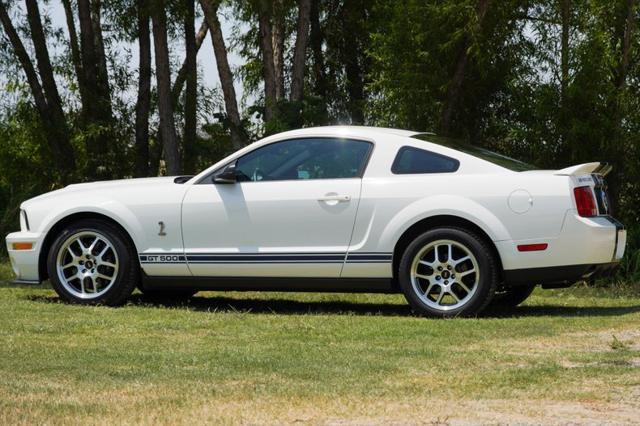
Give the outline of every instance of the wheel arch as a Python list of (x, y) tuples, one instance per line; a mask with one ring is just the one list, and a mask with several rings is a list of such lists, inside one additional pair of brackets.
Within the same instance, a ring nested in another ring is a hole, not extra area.
[(397, 281), (398, 269), (402, 255), (411, 242), (419, 235), (431, 229), (439, 227), (452, 227), (461, 228), (472, 232), (479, 237), (483, 239), (492, 250), (492, 254), (498, 262), (500, 278), (502, 278), (502, 273), (503, 269), (501, 256), (496, 246), (489, 235), (477, 224), (467, 219), (453, 215), (436, 215), (419, 220), (404, 231), (394, 246), (392, 260), (392, 269), (394, 281)]
[(38, 261), (39, 278), (43, 281), (48, 278), (47, 263), (47, 257), (50, 249), (55, 239), (62, 229), (73, 223), (83, 219), (96, 219), (110, 224), (118, 228), (126, 237), (133, 248), (137, 250), (136, 245), (132, 237), (125, 227), (121, 225), (118, 221), (106, 215), (100, 213), (88, 211), (83, 211), (70, 214), (61, 218), (48, 230), (41, 246)]

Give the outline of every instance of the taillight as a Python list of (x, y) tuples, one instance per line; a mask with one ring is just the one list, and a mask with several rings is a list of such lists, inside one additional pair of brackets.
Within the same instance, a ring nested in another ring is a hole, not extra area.
[(583, 217), (590, 217), (597, 216), (597, 211), (596, 202), (592, 191), (589, 186), (583, 186), (574, 188), (574, 195), (578, 212), (579, 215)]

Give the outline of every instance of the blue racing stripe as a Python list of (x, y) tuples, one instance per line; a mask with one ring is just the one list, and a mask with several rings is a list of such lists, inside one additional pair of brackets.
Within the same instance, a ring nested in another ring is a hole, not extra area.
[(391, 261), (392, 257), (391, 253), (370, 252), (354, 253), (345, 254), (347, 253), (331, 252), (333, 253), (202, 253), (182, 255), (163, 253), (151, 253), (139, 254), (140, 263), (175, 263), (222, 264), (227, 263), (231, 264), (240, 263), (274, 263), (278, 264), (287, 263), (342, 263), (346, 261), (348, 263), (387, 263)]

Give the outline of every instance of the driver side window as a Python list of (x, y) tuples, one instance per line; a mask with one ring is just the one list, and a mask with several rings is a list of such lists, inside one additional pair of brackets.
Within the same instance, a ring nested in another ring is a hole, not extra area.
[(255, 150), (238, 159), (236, 166), (238, 181), (263, 181), (286, 180), (331, 179), (361, 177), (372, 146), (369, 142), (345, 139), (321, 138), (305, 138), (277, 142)]

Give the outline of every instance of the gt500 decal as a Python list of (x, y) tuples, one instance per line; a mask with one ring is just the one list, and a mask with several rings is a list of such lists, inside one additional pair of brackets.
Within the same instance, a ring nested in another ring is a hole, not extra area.
[(139, 255), (141, 263), (184, 263), (186, 258), (182, 255)]

